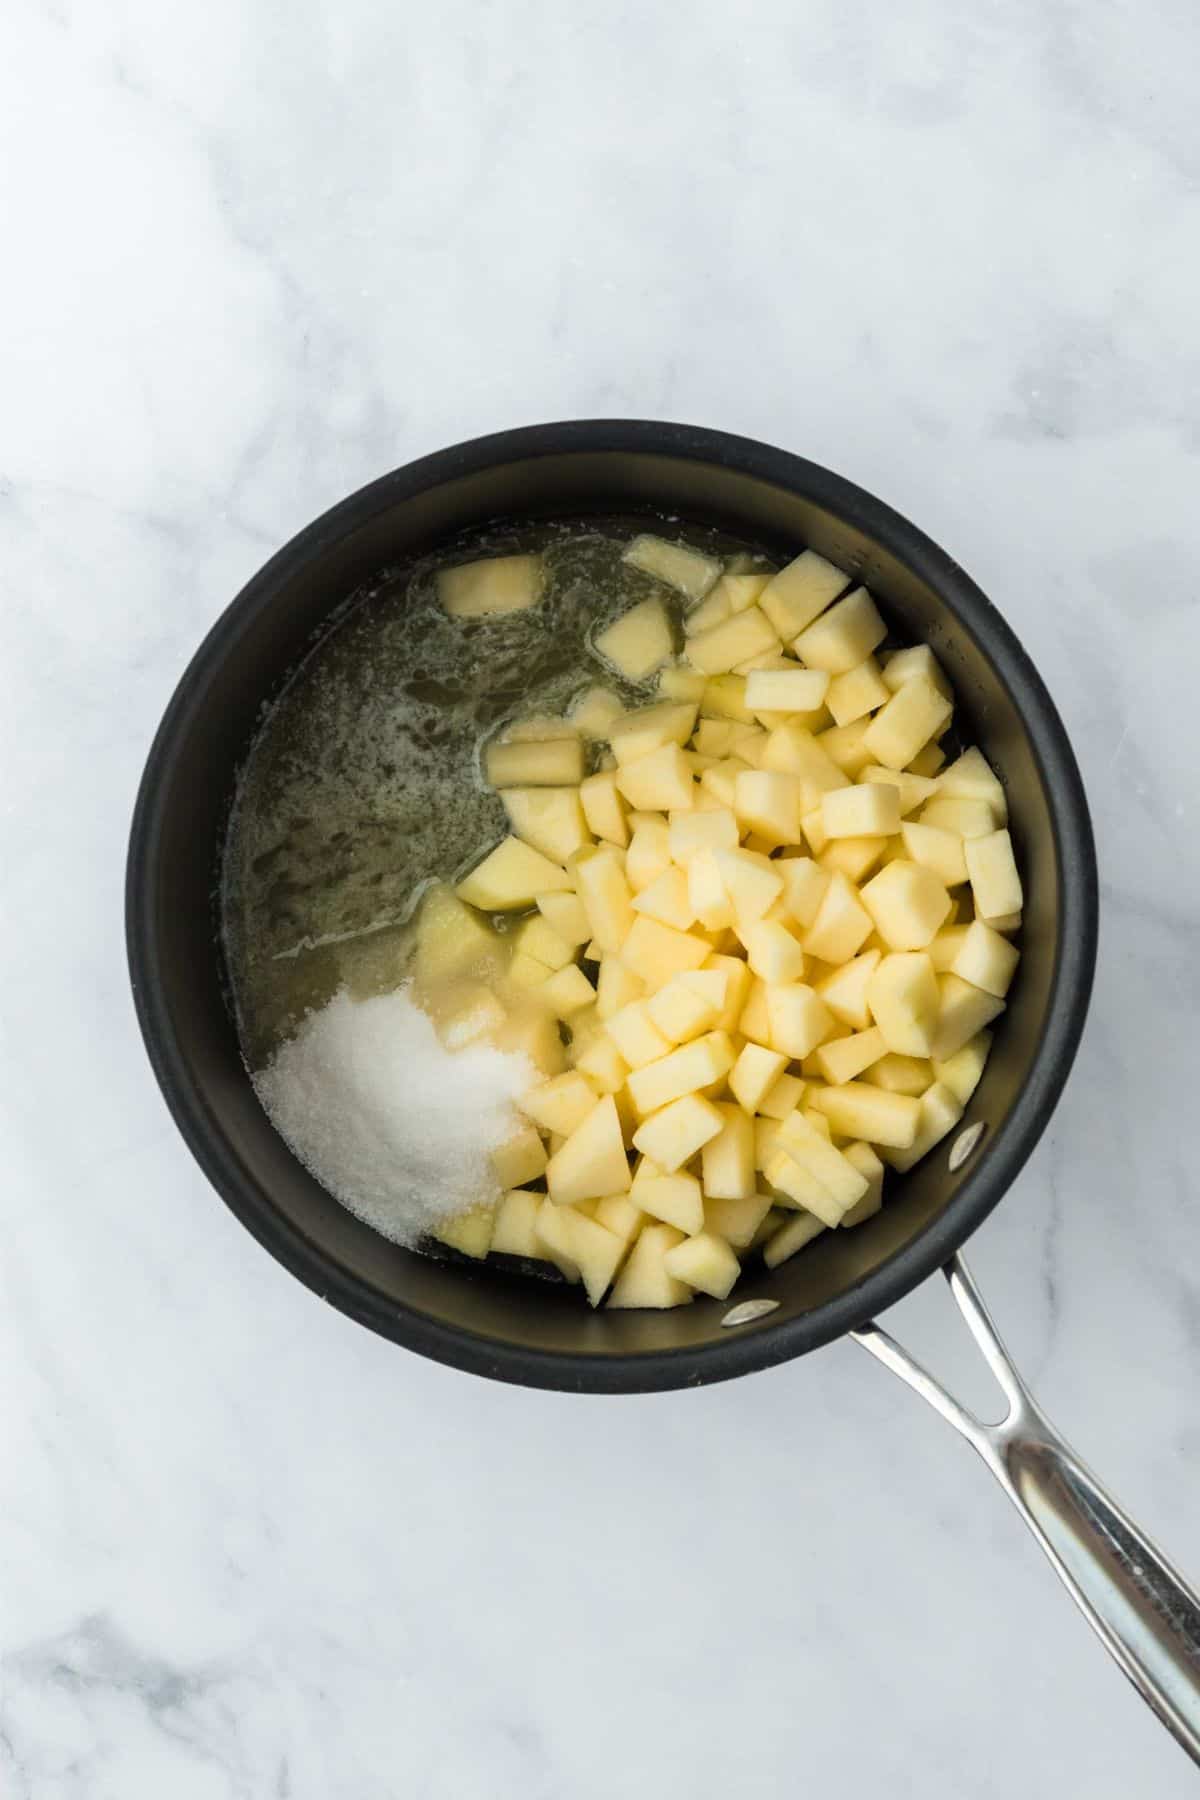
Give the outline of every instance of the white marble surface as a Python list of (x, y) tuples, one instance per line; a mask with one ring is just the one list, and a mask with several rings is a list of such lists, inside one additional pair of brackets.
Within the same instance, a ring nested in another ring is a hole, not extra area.
[[(708, 422), (804, 451), (881, 492), (955, 551), (995, 596), (1043, 669), (1077, 743), (1098, 824), (1105, 906), (1097, 995), (1075, 1078), (1033, 1165), (973, 1246), (973, 1266), (1044, 1401), (1136, 1514), (1200, 1576), (1200, 1232), (1195, 1187), (1200, 600), (1197, 15), (1179, 0), (989, 4), (646, 4), (218, 0), (188, 8), (137, 0), (10, 0), (0, 72), (0, 526), (4, 981), (0, 1066), (5, 1244), (0, 1270), (0, 1791), (16, 1800), (513, 1799), (893, 1793), (945, 1800), (1027, 1793), (1184, 1800), (1194, 1775), (1096, 1648), (985, 1473), (944, 1427), (851, 1346), (710, 1392), (604, 1402), (504, 1390), (408, 1357), (319, 1305), (261, 1252), (208, 1190), (167, 1120), (135, 1031), (121, 949), (122, 852), (135, 784), (160, 708), (204, 628), (266, 554), (323, 507), (388, 466), (482, 430), (550, 417), (624, 413)], [(940, 1293), (901, 1308), (898, 1325), (952, 1367), (962, 1346)]]

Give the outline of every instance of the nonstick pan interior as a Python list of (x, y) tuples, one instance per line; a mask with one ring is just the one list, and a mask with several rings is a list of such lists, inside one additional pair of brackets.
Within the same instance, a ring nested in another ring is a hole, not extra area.
[[(142, 1028), (163, 1092), (194, 1154), (222, 1196), (271, 1254), (324, 1298), (393, 1340), (457, 1366), (506, 1380), (568, 1390), (633, 1391), (692, 1385), (729, 1377), (812, 1349), (887, 1307), (950, 1256), (1003, 1195), (1042, 1132), (1069, 1069), (1086, 1012), (1096, 945), (1096, 873), (1086, 801), (1062, 726), (1034, 668), (997, 612), (951, 559), (885, 505), (820, 467), (744, 439), (660, 423), (597, 421), (535, 427), (475, 441), (404, 467), (351, 497), (295, 538), (251, 581), (213, 628), (173, 697), (148, 761), (135, 816), (128, 867), (127, 924), (131, 972)], [(590, 1313), (575, 1291), (477, 1266), (441, 1264), (388, 1243), (339, 1207), (298, 1164), (261, 1112), (243, 1067), (223, 987), (212, 900), (218, 856), (235, 777), (266, 701), (339, 603), (382, 568), (487, 520), (591, 513), (663, 515), (723, 528), (789, 555), (807, 543), (867, 582), (903, 638), (931, 643), (953, 682), (964, 725), (1003, 778), (1027, 894), (1020, 969), (982, 1081), (961, 1124), (985, 1123), (981, 1145), (957, 1174), (948, 1169), (950, 1138), (904, 1178), (891, 1177), (883, 1212), (852, 1232), (827, 1232), (779, 1270), (743, 1276), (734, 1299), (773, 1298), (779, 1307), (754, 1325), (723, 1329), (728, 1304), (704, 1301), (667, 1313)]]

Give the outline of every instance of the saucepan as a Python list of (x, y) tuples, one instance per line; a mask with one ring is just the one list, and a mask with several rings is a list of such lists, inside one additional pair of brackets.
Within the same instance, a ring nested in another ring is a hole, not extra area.
[[(383, 477), (333, 508), (272, 557), (220, 617), (181, 680), (152, 746), (137, 802), (128, 861), (127, 932), (133, 991), (149, 1055), (175, 1121), (213, 1186), (267, 1251), (322, 1298), (396, 1343), (467, 1371), (505, 1381), (583, 1393), (628, 1393), (688, 1387), (736, 1377), (808, 1352), (847, 1332), (933, 1405), (979, 1453), (1015, 1503), (1079, 1606), (1139, 1691), (1192, 1757), (1200, 1761), (1200, 1602), (1050, 1426), (1004, 1351), (960, 1254), (963, 1244), (1009, 1188), (1040, 1137), (1067, 1078), (1087, 1013), (1097, 937), (1097, 870), (1085, 794), (1066, 734), (1041, 679), (1011, 629), (955, 561), (883, 502), (816, 464), (743, 438), (675, 424), (608, 420), (551, 424), (501, 433), (433, 454)], [(388, 1243), (340, 1207), (298, 1163), (260, 1109), (239, 1053), (212, 907), (219, 853), (238, 770), (267, 703), (340, 605), (378, 571), (489, 521), (594, 514), (676, 519), (720, 528), (786, 556), (809, 544), (870, 587), (908, 640), (930, 642), (952, 680), (971, 735), (1003, 778), (1027, 896), (1019, 976), (982, 1080), (957, 1131), (896, 1184), (881, 1213), (852, 1232), (829, 1231), (782, 1267), (743, 1276), (734, 1305), (704, 1300), (672, 1312), (587, 1312), (575, 1291), (477, 1266), (450, 1266)], [(999, 1382), (1007, 1407), (999, 1425), (971, 1416), (875, 1322), (876, 1316), (940, 1269)]]

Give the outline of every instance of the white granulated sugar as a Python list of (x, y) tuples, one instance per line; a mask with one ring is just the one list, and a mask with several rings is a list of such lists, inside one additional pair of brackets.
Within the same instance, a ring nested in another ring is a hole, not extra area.
[(518, 1123), (512, 1103), (536, 1079), (526, 1059), (480, 1045), (450, 1051), (442, 1045), (428, 1017), (404, 991), (356, 1001), (342, 990), (323, 1008), (310, 1014), (298, 1032), (252, 1080), (271, 1122), (318, 1181), (350, 1211), (392, 1240), (409, 1245), (440, 1221), (497, 1196), (488, 1153), (506, 1140)]

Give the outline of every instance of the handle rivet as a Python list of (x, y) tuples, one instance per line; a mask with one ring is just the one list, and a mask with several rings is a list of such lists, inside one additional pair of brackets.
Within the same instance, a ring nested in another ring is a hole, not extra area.
[(723, 1316), (721, 1323), (722, 1328), (731, 1328), (751, 1323), (765, 1316), (778, 1308), (781, 1302), (773, 1299), (748, 1300), (736, 1305)]
[(949, 1153), (948, 1166), (951, 1173), (957, 1172), (965, 1163), (978, 1145), (987, 1128), (986, 1122), (979, 1121), (966, 1128), (955, 1141)]

